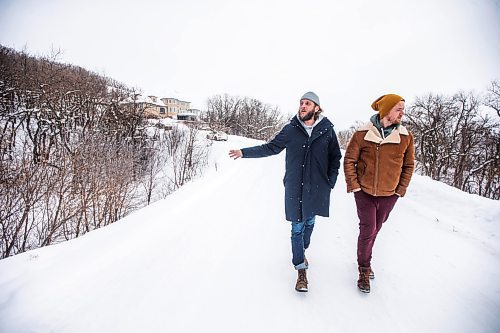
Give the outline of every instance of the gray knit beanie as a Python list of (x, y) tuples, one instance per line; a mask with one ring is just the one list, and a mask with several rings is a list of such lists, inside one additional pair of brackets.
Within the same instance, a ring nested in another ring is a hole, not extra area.
[(320, 103), (319, 98), (315, 93), (310, 91), (310, 92), (305, 93), (301, 98), (300, 100), (305, 99), (307, 99), (315, 103), (316, 105), (320, 106)]

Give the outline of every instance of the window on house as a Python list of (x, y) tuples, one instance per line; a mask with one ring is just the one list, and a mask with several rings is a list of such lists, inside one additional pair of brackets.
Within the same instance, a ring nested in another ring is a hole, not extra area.
[(165, 108), (164, 107), (160, 107), (160, 114), (165, 114)]

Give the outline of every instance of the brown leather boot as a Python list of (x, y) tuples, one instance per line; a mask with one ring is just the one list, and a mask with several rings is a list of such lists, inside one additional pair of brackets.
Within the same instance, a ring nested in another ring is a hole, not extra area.
[(299, 292), (307, 292), (308, 290), (308, 283), (306, 275), (306, 270), (304, 269), (299, 269), (298, 272), (298, 278), (296, 283), (295, 290)]
[(369, 277), (370, 279), (374, 279), (375, 277), (375, 276), (374, 272), (371, 268), (370, 266)]
[(363, 267), (359, 266), (358, 268), (359, 272), (359, 278), (357, 282), (357, 287), (358, 285), (359, 290), (365, 293), (370, 293), (370, 283), (369, 279), (370, 271), (370, 267)]

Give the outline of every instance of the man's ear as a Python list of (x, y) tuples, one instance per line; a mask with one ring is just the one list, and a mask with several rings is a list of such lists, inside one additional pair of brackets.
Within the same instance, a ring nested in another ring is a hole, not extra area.
[(318, 112), (320, 109), (320, 107), (316, 105), (315, 108), (315, 112)]

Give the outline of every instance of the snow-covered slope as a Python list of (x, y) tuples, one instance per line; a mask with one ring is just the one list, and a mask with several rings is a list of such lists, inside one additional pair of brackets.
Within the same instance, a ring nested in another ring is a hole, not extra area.
[(132, 214), (116, 223), (71, 241), (25, 253), (0, 261), (0, 332), (364, 332), (500, 332), (500, 203), (465, 193), (415, 174), (406, 197), (400, 199), (378, 238), (374, 250), (373, 267), (376, 273), (371, 294), (363, 294), (357, 291), (356, 243), (358, 227), (353, 196), (346, 193), (342, 174), (333, 192), (330, 218), (318, 218), (308, 255), (310, 291), (305, 293), (294, 292), (296, 274), (291, 264), (289, 225), (284, 219), (283, 194), (284, 153), (270, 158), (230, 160), (227, 155), (228, 149), (254, 145), (257, 141), (231, 136), (228, 142), (214, 142), (209, 169), (203, 177), (185, 186), (167, 198)]

